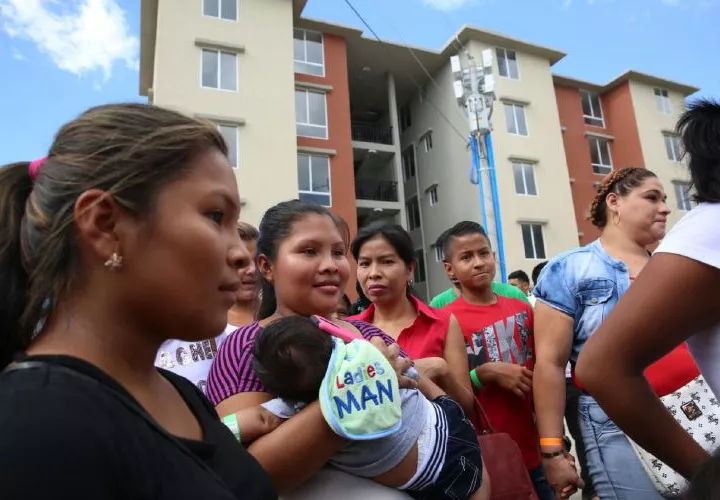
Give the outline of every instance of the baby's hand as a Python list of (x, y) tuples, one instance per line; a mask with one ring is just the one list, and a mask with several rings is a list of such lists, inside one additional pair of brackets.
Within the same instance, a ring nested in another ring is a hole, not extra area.
[(248, 408), (236, 413), (239, 428), (242, 442), (245, 445), (266, 434), (272, 432), (284, 421), (260, 405), (256, 407)]

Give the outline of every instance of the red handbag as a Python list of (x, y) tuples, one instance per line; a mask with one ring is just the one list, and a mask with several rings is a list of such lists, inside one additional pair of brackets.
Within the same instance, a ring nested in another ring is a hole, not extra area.
[(528, 471), (525, 465), (520, 448), (507, 433), (498, 433), (493, 430), (489, 420), (476, 396), (475, 399), (475, 419), (478, 441), (482, 452), (483, 464), (490, 478), (491, 500), (539, 500), (535, 491)]

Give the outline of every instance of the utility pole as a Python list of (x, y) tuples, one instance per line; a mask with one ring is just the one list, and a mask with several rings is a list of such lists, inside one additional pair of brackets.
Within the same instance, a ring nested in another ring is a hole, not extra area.
[(478, 186), (482, 223), (487, 232), (500, 264), (500, 272), (502, 283), (507, 281), (504, 244), (492, 140), (492, 115), (495, 98), (494, 87), (494, 77), (492, 73), (493, 59), (492, 48), (482, 51), (482, 64), (478, 65), (469, 50), (465, 50), (465, 61), (462, 61), (460, 55), (452, 56), (450, 62), (454, 77), (454, 92), (459, 104), (465, 108), (468, 119), (471, 156), (470, 182)]

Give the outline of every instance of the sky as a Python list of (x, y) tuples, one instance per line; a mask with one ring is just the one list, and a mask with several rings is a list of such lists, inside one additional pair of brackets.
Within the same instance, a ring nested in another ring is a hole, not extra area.
[[(630, 68), (702, 88), (696, 96), (720, 97), (720, 31), (716, 28), (720, 13), (720, 0), (350, 0), (381, 38), (439, 50), (464, 23), (564, 51), (569, 54), (552, 69), (557, 73), (597, 83), (605, 83)], [(89, 107), (104, 103), (127, 101), (147, 102), (138, 92), (140, 0), (0, 0), (0, 165), (14, 161), (31, 160), (46, 155), (56, 129)], [(303, 16), (362, 28), (361, 22), (343, 0), (309, 0)]]

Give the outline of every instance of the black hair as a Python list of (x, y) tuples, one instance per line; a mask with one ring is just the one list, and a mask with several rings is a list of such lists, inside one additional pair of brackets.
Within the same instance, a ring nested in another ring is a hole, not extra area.
[(524, 271), (520, 270), (515, 270), (517, 271), (514, 271), (508, 275), (508, 279), (515, 279), (525, 283), (530, 284), (530, 281), (528, 275)]
[(720, 451), (716, 451), (710, 460), (706, 461), (692, 479), (688, 488), (682, 498), (685, 500), (715, 500), (720, 498)]
[(689, 155), (689, 171), (695, 191), (695, 200), (699, 202), (720, 203), (720, 102), (712, 99), (699, 99), (692, 103), (678, 121), (677, 131), (681, 136), (685, 154)]
[(388, 221), (378, 220), (360, 229), (351, 244), (351, 252), (356, 261), (359, 257), (359, 253), (363, 245), (377, 236), (382, 236), (393, 247), (400, 258), (408, 268), (413, 264), (417, 265), (414, 246), (412, 239), (406, 230), (399, 225)]
[(346, 306), (346, 310), (349, 312), (352, 303), (350, 299), (347, 294), (343, 294), (342, 299), (342, 300)]
[(260, 380), (271, 394), (291, 402), (308, 403), (317, 399), (320, 386), (327, 370), (334, 346), (333, 338), (327, 333), (321, 330), (311, 319), (298, 316), (287, 316), (271, 322), (257, 336), (253, 347), (254, 367)]
[(475, 234), (483, 236), (489, 239), (487, 234), (482, 225), (473, 221), (460, 221), (441, 235), (442, 241), (442, 249), (446, 260), (450, 260), (449, 255), (450, 244), (454, 238), (456, 238)]
[[(297, 222), (310, 215), (319, 215), (331, 218), (340, 232), (346, 246), (349, 240), (349, 230), (346, 222), (341, 218), (331, 213), (329, 209), (323, 206), (295, 199), (279, 203), (267, 210), (263, 216), (259, 226), (259, 236), (257, 240), (257, 255), (263, 255), (272, 262), (277, 259), (277, 251), (281, 242), (291, 234), (293, 225)], [(276, 312), (277, 300), (274, 288), (260, 273), (261, 299), (257, 316), (259, 320), (266, 319)]]
[(532, 276), (533, 284), (536, 286), (541, 272), (548, 263), (548, 261), (545, 261), (538, 264), (533, 268), (532, 272)]

